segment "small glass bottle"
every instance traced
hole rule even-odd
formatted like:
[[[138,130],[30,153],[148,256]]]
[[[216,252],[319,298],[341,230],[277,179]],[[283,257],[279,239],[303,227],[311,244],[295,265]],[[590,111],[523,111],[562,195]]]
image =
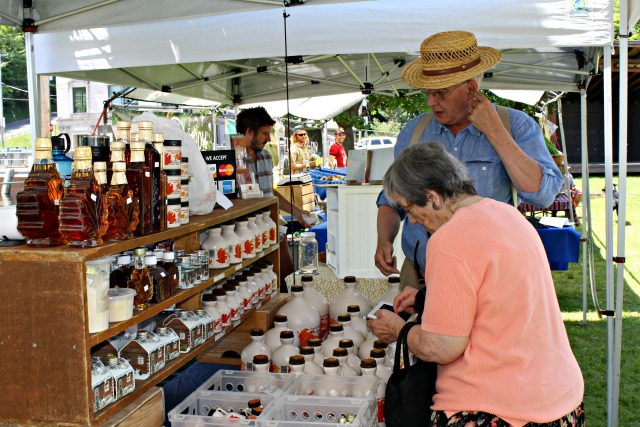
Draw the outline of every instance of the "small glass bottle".
[[[131,131],[131,122],[121,120],[116,123],[116,141],[111,143],[111,153],[109,161],[109,166],[115,161],[125,161],[128,167],[130,160],[130,153]],[[117,141],[122,143],[123,151],[123,158],[118,157],[114,158],[114,151],[113,144]],[[110,178],[110,174],[108,170],[108,178]]]
[[[170,297],[170,279],[168,274],[157,262],[157,257],[154,255],[145,255],[145,265],[149,272],[152,279],[153,287],[154,290],[151,302],[156,303],[162,302]]]
[[[93,162],[94,175],[97,182],[101,189],[103,194],[107,194],[109,187],[109,182],[107,179],[107,166],[106,162],[97,161],[99,162]]]
[[[154,148],[152,139],[153,129],[153,123],[149,121],[140,121],[138,124],[140,140],[144,143],[144,158],[145,163],[149,168],[151,172],[151,201],[152,223],[152,232],[163,231],[167,227],[161,223],[161,207],[166,204],[166,196],[163,200],[161,190],[161,183],[163,180],[166,184],[166,174],[161,170],[160,163],[160,153]]]
[[[299,234],[301,239],[298,246],[298,264],[301,274],[317,274],[318,270],[318,244],[315,238],[315,232],[303,232]]]
[[[67,241],[67,245],[74,247],[93,247],[102,245],[102,239],[108,228],[106,195],[102,193],[93,173],[91,158],[91,147],[83,146],[76,148],[74,155],[74,164],[72,176],[69,185],[65,190],[64,195],[60,203],[60,231]]]
[[[134,231],[134,235],[139,236],[149,235],[153,231],[152,224],[152,207],[151,203],[152,189],[152,177],[150,168],[145,164],[144,151],[144,143],[140,142],[132,142],[129,144],[131,148],[130,161],[126,173],[126,179],[133,193],[133,197],[139,200],[140,209],[138,226]]]
[[[128,288],[128,282],[131,276],[131,272],[133,271],[133,267],[131,264],[131,255],[119,255],[117,261],[117,268],[110,272],[110,288]]]
[[[134,297],[134,309],[147,309],[154,293],[154,289],[151,275],[144,262],[146,253],[146,248],[135,248],[133,254],[133,268],[129,282],[128,287],[135,290],[136,294]]]
[[[165,251],[163,255],[162,261],[159,262],[159,265],[167,271],[170,283],[170,295],[174,295],[177,291],[179,287],[179,273],[177,265],[175,261],[175,253],[172,251]]]
[[[16,214],[18,222],[17,229],[26,239],[26,245],[33,247],[47,247],[65,244],[65,239],[59,230],[59,219],[60,201],[63,196],[64,182],[57,170],[52,157],[51,140],[47,138],[36,138],[36,149],[34,163],[30,172],[24,183],[24,189],[17,194]]]
[[[133,197],[133,192],[129,187],[126,180],[126,162],[114,162],[112,179],[107,193],[108,213],[108,222],[109,226],[104,237],[109,240],[128,240],[133,238],[133,233],[139,221],[139,203],[137,199]],[[93,165],[96,165],[101,162],[97,162]]]

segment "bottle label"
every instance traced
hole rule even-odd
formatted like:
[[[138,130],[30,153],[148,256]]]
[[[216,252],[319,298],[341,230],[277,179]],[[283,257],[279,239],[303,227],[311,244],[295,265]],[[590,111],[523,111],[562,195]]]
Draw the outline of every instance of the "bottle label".
[[[254,251],[254,244],[253,240],[250,240],[248,239],[244,241],[244,254],[251,256],[253,255]]]
[[[384,422],[384,407],[385,399],[383,398],[379,398],[378,401],[377,406],[378,404],[378,422],[380,423]]]
[[[320,338],[323,339],[326,337],[329,331],[330,321],[329,315],[328,313],[320,316]]]
[[[240,244],[236,244],[235,247],[235,258],[239,260],[242,258],[242,245]]]
[[[272,227],[272,228],[269,229],[269,242],[274,243],[276,242],[276,229]]]
[[[309,339],[315,338],[319,338],[319,327],[315,328],[306,328],[302,330],[298,333],[298,335],[300,342],[300,346],[306,346],[308,342]]]
[[[228,313],[222,313],[221,320],[222,325],[228,325],[230,320],[230,314]]]
[[[235,320],[239,318],[239,313],[237,308],[231,308],[230,316],[230,320],[231,319]]]

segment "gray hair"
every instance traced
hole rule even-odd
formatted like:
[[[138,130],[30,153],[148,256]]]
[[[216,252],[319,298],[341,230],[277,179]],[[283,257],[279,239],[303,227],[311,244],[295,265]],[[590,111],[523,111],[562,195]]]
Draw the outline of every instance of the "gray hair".
[[[418,206],[425,206],[427,202],[426,190],[434,191],[447,200],[463,194],[473,195],[477,194],[474,184],[465,167],[461,162],[445,150],[444,146],[437,142],[417,144],[404,149],[389,168],[384,177],[383,191],[389,201],[395,200],[393,196],[400,196],[409,202]]]

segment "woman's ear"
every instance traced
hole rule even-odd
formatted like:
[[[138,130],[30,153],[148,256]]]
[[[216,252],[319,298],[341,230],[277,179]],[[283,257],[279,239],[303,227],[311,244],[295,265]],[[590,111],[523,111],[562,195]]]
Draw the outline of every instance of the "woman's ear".
[[[479,89],[479,85],[477,81],[475,80],[470,80],[468,83],[468,88],[473,91],[478,91]]]

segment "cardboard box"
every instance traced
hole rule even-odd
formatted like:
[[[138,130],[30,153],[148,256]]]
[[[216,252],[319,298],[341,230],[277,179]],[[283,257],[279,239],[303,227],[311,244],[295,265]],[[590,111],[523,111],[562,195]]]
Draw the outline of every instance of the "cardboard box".
[[[311,212],[315,210],[315,197],[313,185],[311,182],[306,184],[296,185],[280,186],[277,190],[285,199],[290,200],[291,195],[293,192],[293,204],[300,208]],[[290,215],[287,213],[281,211],[281,214],[286,215]]]

